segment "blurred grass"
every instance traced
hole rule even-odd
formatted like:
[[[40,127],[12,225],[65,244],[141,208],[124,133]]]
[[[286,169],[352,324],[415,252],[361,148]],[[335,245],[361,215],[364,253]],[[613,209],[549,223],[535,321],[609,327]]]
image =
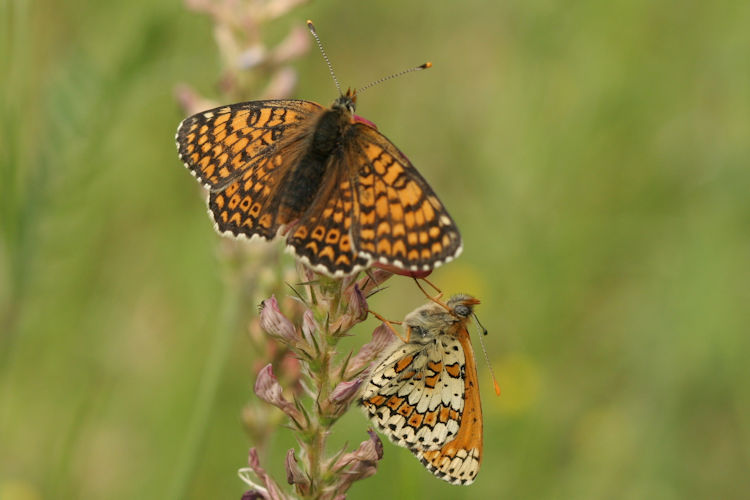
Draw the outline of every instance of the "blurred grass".
[[[317,2],[278,22],[279,27],[314,19],[343,85],[356,86],[403,67],[431,60],[435,68],[367,91],[358,108],[409,155],[447,204],[463,231],[466,253],[434,275],[445,292],[466,291],[481,296],[480,317],[490,331],[486,341],[505,394],[495,399],[481,363],[486,430],[483,469],[475,486],[457,489],[434,479],[406,452],[388,444],[379,474],[352,489],[351,498],[744,498],[750,494],[750,395],[748,287],[750,268],[750,3],[728,0],[711,3],[664,1],[463,3],[402,4],[391,0],[374,4]],[[0,71],[4,90],[0,140],[0,321],[0,498],[161,498],[166,494],[180,458],[200,377],[224,305],[216,241],[197,187],[178,162],[171,137],[181,117],[172,95],[173,84],[184,80],[212,94],[219,64],[209,21],[173,1],[156,6],[143,0],[123,4],[43,1],[3,2]],[[254,379],[247,340],[236,332],[191,488],[189,498],[238,498],[242,488],[234,472],[244,464],[249,446],[238,419]],[[298,96],[327,103],[335,91],[317,53],[301,60]],[[374,309],[398,318],[424,300],[405,279],[372,301]],[[354,410],[338,427],[333,443],[359,442],[368,423]],[[293,442],[283,429],[266,464],[282,478],[283,453]],[[370,333],[364,329],[346,345],[360,345]]]

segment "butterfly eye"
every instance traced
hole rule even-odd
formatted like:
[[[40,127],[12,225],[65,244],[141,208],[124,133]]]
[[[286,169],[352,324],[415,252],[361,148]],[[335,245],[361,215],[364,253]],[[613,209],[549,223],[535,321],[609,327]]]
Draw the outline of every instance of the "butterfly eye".
[[[471,313],[471,308],[465,305],[461,304],[459,304],[454,308],[454,312],[459,316],[464,317],[468,317]]]

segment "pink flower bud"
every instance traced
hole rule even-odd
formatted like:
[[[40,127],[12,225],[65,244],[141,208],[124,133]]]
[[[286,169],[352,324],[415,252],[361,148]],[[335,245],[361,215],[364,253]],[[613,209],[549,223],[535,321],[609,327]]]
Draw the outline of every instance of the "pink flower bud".
[[[384,454],[383,444],[379,437],[372,429],[368,429],[368,434],[370,437],[370,442],[372,443],[373,449],[378,460],[382,459]]]
[[[312,346],[316,345],[316,341],[314,340],[314,336],[316,336],[319,331],[319,326],[315,320],[313,312],[307,308],[303,315],[302,331],[304,339],[308,345]]]
[[[260,465],[260,461],[257,452],[256,448],[251,448],[249,452],[248,464],[250,468],[240,469],[240,478],[253,488],[244,493],[242,499],[245,500],[256,500],[260,499],[267,500],[286,500],[286,497],[275,482]],[[252,481],[246,474],[251,471],[263,484],[262,486]]]
[[[344,377],[349,378],[353,377],[365,370],[375,358],[379,356],[397,338],[392,331],[386,324],[382,324],[373,331],[372,339],[369,343],[365,344],[355,356],[351,358]]]
[[[269,362],[259,373],[254,388],[256,395],[261,399],[279,408],[297,423],[297,425],[302,425],[303,421],[302,416],[293,403],[284,398],[282,392],[282,388],[272,371],[272,366]]]
[[[377,470],[377,463],[383,456],[383,447],[382,442],[378,436],[372,430],[368,430],[369,438],[361,443],[357,450],[343,455],[334,464],[333,469],[343,472],[341,481],[339,484],[339,491],[346,491],[351,485],[355,481],[369,477],[375,474]]]
[[[365,297],[355,282],[344,291],[342,296],[343,302],[346,306],[346,312],[336,322],[331,325],[333,331],[341,333],[347,332],[355,325],[365,320],[368,313],[368,306]]]
[[[358,393],[363,382],[362,378],[349,381],[340,382],[329,395],[329,396],[321,405],[321,412],[329,417],[334,418],[338,417],[344,413]]]
[[[283,315],[280,310],[275,296],[272,297],[262,302],[260,314],[260,323],[262,328],[270,335],[287,344],[296,345],[300,337],[292,322]]]
[[[348,290],[349,305],[346,313],[349,314],[354,318],[360,321],[366,319],[368,312],[368,305],[364,295],[356,283]]]
[[[370,293],[381,285],[391,277],[394,275],[390,272],[383,269],[375,268],[370,268],[364,277],[358,281],[358,285],[364,296],[369,297]]]
[[[353,380],[339,383],[330,394],[329,399],[335,404],[339,405],[349,403],[357,393],[363,381],[362,379],[355,379]]]
[[[286,465],[287,480],[290,485],[296,485],[298,491],[303,492],[307,491],[309,489],[310,481],[307,475],[302,470],[299,465],[295,456],[294,449],[289,449],[286,456],[285,467]]]

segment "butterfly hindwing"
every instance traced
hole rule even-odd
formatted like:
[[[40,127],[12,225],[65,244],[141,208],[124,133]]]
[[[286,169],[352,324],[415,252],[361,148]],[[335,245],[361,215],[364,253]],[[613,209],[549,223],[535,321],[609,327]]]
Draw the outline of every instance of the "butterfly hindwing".
[[[368,397],[363,397],[363,402],[368,412],[384,433],[396,444],[412,449],[438,449],[457,434],[463,410],[463,381],[460,367],[463,363],[463,351],[452,349],[458,346],[458,342],[448,337],[432,340],[427,344],[412,342],[399,346],[373,373],[365,393]]]
[[[391,441],[410,450],[428,470],[438,477],[453,484],[471,484],[476,477],[481,460],[482,446],[482,417],[473,352],[466,327],[467,320],[477,300],[467,295],[456,295],[445,304],[430,303],[410,313],[404,320],[409,333],[408,342],[394,341],[394,347],[380,360],[376,362],[361,398],[362,405],[372,421]]]
[[[348,275],[369,266],[370,260],[356,253],[351,237],[352,215],[356,208],[353,197],[353,187],[341,165],[330,165],[330,169],[338,170],[339,174],[332,173],[324,182],[313,204],[295,224],[286,241],[296,255],[316,270],[322,271],[334,276]]]
[[[355,245],[360,252],[381,263],[413,271],[429,270],[458,256],[462,250],[460,234],[456,225],[432,189],[407,158],[384,136],[368,125],[358,123],[353,125],[357,130],[349,150],[349,162],[357,176],[357,199],[359,206],[359,215],[353,234]]]
[[[257,236],[267,240],[272,240],[278,232],[280,225],[276,216],[278,203],[276,179],[273,175],[273,170],[279,168],[273,158],[265,158],[258,161],[253,169],[246,170],[240,179],[235,180],[220,191],[213,191],[209,193],[208,207],[216,228],[219,233],[251,238]]]
[[[469,484],[473,482],[478,472],[481,462],[483,445],[482,441],[483,429],[482,415],[476,368],[467,330],[462,326],[463,331],[459,333],[458,340],[464,348],[466,361],[465,365],[464,392],[465,403],[459,432],[452,441],[446,442],[439,450],[413,450],[418,458],[429,471],[442,479],[455,484]]]

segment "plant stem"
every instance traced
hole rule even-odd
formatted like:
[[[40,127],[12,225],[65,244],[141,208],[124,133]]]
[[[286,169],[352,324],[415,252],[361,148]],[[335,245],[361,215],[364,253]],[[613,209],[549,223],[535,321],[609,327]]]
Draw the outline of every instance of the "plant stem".
[[[331,362],[334,357],[338,338],[330,330],[330,325],[335,324],[339,311],[343,283],[339,280],[330,282],[324,277],[321,286],[323,294],[327,299],[318,304],[320,315],[327,319],[322,329],[321,350],[318,360],[318,370],[314,373],[316,393],[316,399],[313,410],[314,418],[314,427],[309,438],[309,443],[307,447],[308,469],[310,475],[311,485],[309,496],[303,498],[316,499],[321,497],[324,487],[321,470],[325,455],[326,439],[333,421],[323,412],[324,404],[333,390],[331,378]]]

